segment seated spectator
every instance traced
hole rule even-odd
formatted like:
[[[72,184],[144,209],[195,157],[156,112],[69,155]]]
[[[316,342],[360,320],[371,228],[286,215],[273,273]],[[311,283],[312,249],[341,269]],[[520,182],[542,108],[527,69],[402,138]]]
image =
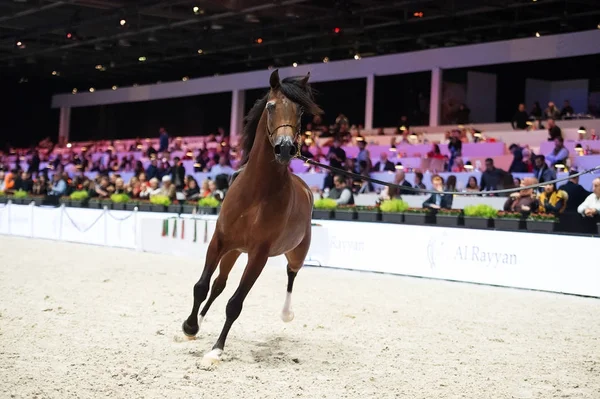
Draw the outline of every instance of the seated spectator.
[[[13,170],[5,174],[3,191],[7,192],[11,192],[14,190],[15,182],[15,176],[17,172],[17,171]]]
[[[423,208],[440,209],[452,209],[453,195],[438,194],[436,193],[431,195],[428,199],[423,202]],[[435,175],[432,179],[433,189],[440,192],[443,191],[444,183],[443,179],[439,176]]]
[[[196,180],[193,177],[188,180],[187,186],[183,191],[186,200],[198,200],[200,197],[200,188],[199,188]]]
[[[185,183],[184,184],[185,178],[185,168],[182,163],[179,157],[174,157],[174,165],[172,169],[172,174],[171,178],[174,185],[177,191],[183,190]]]
[[[563,109],[561,110],[560,115],[561,119],[566,119],[564,118],[570,117],[575,113],[573,108],[570,104],[570,101],[565,99]]]
[[[212,179],[216,179],[216,176],[223,174],[228,175],[226,176],[231,176],[234,172],[233,168],[229,164],[229,160],[226,154],[219,155],[218,164],[213,166],[210,170],[210,175]]]
[[[421,189],[426,189],[426,187],[423,183],[423,177],[424,177],[422,172],[417,171],[416,173],[415,171],[414,181],[414,185],[413,187]]]
[[[142,187],[142,189],[140,193],[140,198],[143,199],[149,199],[151,196],[156,195],[160,193],[159,182],[160,181],[156,178],[151,178],[148,185]]]
[[[383,200],[398,198],[405,194],[415,194],[416,192],[408,190],[400,189],[397,187],[393,187],[385,186],[381,193],[380,198]],[[404,171],[400,170],[396,172],[396,174],[393,183],[397,185],[405,187],[412,188],[412,186],[409,182],[405,180],[405,175]]]
[[[433,144],[432,149],[431,151],[427,153],[427,157],[429,158],[442,159],[445,157],[441,154],[441,151],[438,144]]]
[[[52,185],[50,190],[47,195],[53,196],[57,196],[59,197],[65,195],[65,194],[67,190],[67,185],[61,173],[55,173],[52,178]]]
[[[335,200],[338,205],[354,205],[354,198],[351,190],[347,186],[346,180],[343,176],[337,175],[333,179],[334,181],[334,187],[330,190],[328,194],[328,198]]]
[[[546,160],[553,166],[560,164],[565,165],[566,160],[569,156],[569,152],[564,145],[564,140],[562,137],[558,137],[554,139],[555,145],[553,150],[550,154],[546,155]]]
[[[550,101],[548,104],[548,108],[544,111],[544,116],[549,119],[554,119],[552,120],[560,119],[560,110],[555,106],[554,102]]]
[[[169,175],[165,175],[162,179],[162,186],[159,190],[158,196],[159,195],[163,195],[168,197],[169,199],[174,200],[176,199],[176,190],[175,186],[172,182],[171,176]]]
[[[455,175],[449,175],[445,185],[445,191],[452,192],[458,191],[457,190],[457,179]]]
[[[32,192],[33,185],[33,181],[31,177],[30,173],[23,171],[15,182],[15,190],[22,190],[28,193]]]
[[[36,179],[33,184],[32,189],[32,194],[35,195],[43,196],[47,195],[48,189],[48,182],[46,177],[44,174],[40,174]]]
[[[469,192],[478,192],[480,191],[479,188],[477,180],[478,179],[474,176],[470,176],[468,180],[467,186],[466,186],[464,191]]]
[[[595,178],[593,181],[593,191],[577,209],[578,213],[586,217],[593,218],[598,218],[600,214],[600,178]]]
[[[358,179],[353,181],[353,185],[352,190],[354,193],[358,193],[360,194],[374,192],[374,188],[372,183],[367,180]],[[369,177],[368,164],[366,161],[359,161],[359,174],[365,177]]]
[[[547,120],[548,124],[548,131],[549,135],[548,137],[548,141],[552,141],[559,137],[563,138],[562,137],[562,133],[561,128],[556,125],[555,121],[556,120],[551,118]]]
[[[513,129],[518,130],[524,130],[528,127],[527,123],[529,120],[529,116],[526,110],[525,109],[525,104],[521,103],[518,107],[518,110],[513,117],[511,122]]]
[[[480,187],[480,191],[487,191],[496,190],[502,182],[502,178],[505,173],[503,170],[499,169],[494,166],[494,162],[492,158],[487,158],[485,161],[485,171],[482,173]]]
[[[94,192],[90,195],[91,197],[108,198],[111,194],[112,190],[110,188],[110,182],[108,178],[104,176],[100,178],[99,184],[95,184]]]
[[[124,181],[121,177],[120,177],[115,180],[115,188],[113,192],[115,194],[127,194],[127,188]]]
[[[376,163],[371,171],[373,172],[394,171],[395,169],[393,162],[389,161],[388,158],[388,154],[385,152],[381,152],[380,155],[380,160]]]
[[[127,194],[132,198],[139,198],[139,195],[142,189],[140,179],[134,176],[130,179],[130,180],[129,184],[127,186],[126,191],[127,189]]]
[[[557,215],[563,213],[566,207],[568,198],[568,194],[561,190],[557,190],[555,183],[544,185],[544,191],[540,195],[538,200],[539,204],[539,211],[540,213]]]
[[[544,155],[537,155],[535,159],[535,168],[533,172],[535,176],[541,184],[542,183],[556,179],[556,174],[554,169],[549,168],[546,162]],[[539,191],[543,190],[542,187]]]
[[[504,205],[504,211],[513,212],[519,212],[527,216],[529,213],[537,211],[539,207],[538,200],[537,200],[533,189],[529,188],[527,189],[523,189],[519,192],[512,193],[506,201]],[[529,177],[523,179],[520,186],[524,187],[536,184],[538,183],[537,179]]]
[[[0,192],[4,192],[5,190],[5,171],[0,169]]]
[[[579,205],[583,203],[590,194],[590,193],[582,187],[579,183],[579,176],[571,177],[568,182],[558,188],[567,193],[568,196],[567,205],[565,209],[565,213],[577,213]],[[572,169],[569,173],[570,176],[577,174],[578,172]]]

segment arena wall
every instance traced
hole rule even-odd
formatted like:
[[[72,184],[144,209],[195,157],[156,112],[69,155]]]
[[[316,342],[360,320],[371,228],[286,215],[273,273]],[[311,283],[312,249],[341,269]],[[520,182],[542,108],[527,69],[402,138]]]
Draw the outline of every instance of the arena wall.
[[[390,224],[315,220],[313,224],[313,238],[306,265],[404,275],[600,297],[600,265],[591,254],[599,238],[544,234],[524,233]],[[90,209],[41,207],[9,204],[0,208],[0,234],[64,241],[129,249],[198,259],[200,269],[216,224],[217,216],[199,215],[194,218],[184,215]],[[270,258],[269,265],[285,266],[285,257]],[[243,256],[237,263],[244,264],[247,257]]]

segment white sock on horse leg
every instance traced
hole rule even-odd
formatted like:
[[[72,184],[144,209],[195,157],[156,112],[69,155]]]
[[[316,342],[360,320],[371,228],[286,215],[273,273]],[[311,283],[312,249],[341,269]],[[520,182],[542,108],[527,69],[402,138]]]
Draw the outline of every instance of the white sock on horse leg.
[[[281,315],[282,320],[287,323],[287,322],[291,322],[294,318],[294,314],[292,310],[291,309],[291,293],[287,292],[286,297]]]

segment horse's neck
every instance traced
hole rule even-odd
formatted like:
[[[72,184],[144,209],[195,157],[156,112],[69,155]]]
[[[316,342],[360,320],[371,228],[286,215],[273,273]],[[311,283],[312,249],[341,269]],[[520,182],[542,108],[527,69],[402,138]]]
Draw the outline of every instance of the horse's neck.
[[[258,126],[254,144],[250,152],[248,162],[245,169],[257,177],[257,183],[270,184],[275,184],[281,186],[282,180],[289,179],[290,172],[287,166],[281,164],[275,160],[275,156],[273,148],[268,139],[266,129],[266,124],[263,117]]]

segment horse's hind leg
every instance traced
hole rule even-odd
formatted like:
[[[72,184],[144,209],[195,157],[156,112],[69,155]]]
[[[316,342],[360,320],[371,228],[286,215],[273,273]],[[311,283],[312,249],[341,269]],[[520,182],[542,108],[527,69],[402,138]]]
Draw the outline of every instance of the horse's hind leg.
[[[234,250],[224,255],[220,263],[219,270],[219,274],[213,282],[209,298],[200,313],[200,318],[199,325],[201,325],[202,321],[213,303],[216,299],[223,291],[226,285],[227,279],[230,272],[241,253],[241,252]]]
[[[226,320],[219,337],[212,350],[203,357],[203,364],[207,366],[220,360],[228,334],[233,324],[241,313],[243,302],[262,271],[268,259],[268,248],[249,253],[248,262],[243,274],[238,288],[228,302],[226,309]]]
[[[303,265],[310,246],[311,238],[310,226],[304,239],[295,249],[285,254],[288,261],[287,272],[288,279],[286,297],[282,311],[281,317],[284,322],[291,322],[294,318],[294,314],[291,308],[291,298],[294,281],[298,272]]]
[[[193,294],[194,298],[193,307],[191,313],[182,326],[184,334],[189,337],[195,336],[199,332],[198,315],[200,306],[206,298],[208,294],[211,277],[216,269],[220,260],[223,255],[223,246],[218,234],[214,234],[209,245],[207,252],[204,269],[200,278],[194,286]]]

